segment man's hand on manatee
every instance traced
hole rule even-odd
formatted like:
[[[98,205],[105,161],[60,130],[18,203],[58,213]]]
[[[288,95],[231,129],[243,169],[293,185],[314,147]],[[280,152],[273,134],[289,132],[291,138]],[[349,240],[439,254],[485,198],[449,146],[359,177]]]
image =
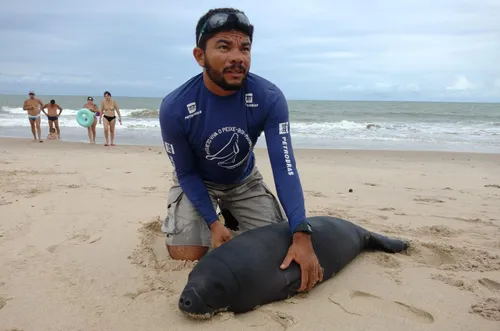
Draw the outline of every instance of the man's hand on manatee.
[[[305,290],[309,291],[319,282],[323,281],[323,272],[313,248],[310,234],[296,233],[293,237],[293,243],[289,248],[286,256],[280,268],[285,270],[294,259],[296,263],[300,265],[301,273],[301,284],[298,290],[300,292]]]
[[[228,229],[218,220],[210,224],[212,248],[214,249],[220,246],[224,243],[230,240],[231,240],[231,235]]]

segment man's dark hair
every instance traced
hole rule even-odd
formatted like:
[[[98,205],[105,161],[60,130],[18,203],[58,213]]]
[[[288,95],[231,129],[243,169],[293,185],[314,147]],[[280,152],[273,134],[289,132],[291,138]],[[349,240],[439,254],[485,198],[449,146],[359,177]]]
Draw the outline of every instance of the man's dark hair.
[[[253,38],[253,32],[254,28],[253,25],[247,28],[243,27],[235,22],[230,22],[218,29],[210,31],[210,33],[204,33],[198,44],[198,39],[202,28],[205,23],[211,16],[215,14],[222,13],[231,14],[240,13],[244,14],[244,12],[240,10],[232,8],[216,8],[210,10],[200,18],[197,24],[195,34],[195,44],[202,49],[205,50],[207,40],[218,32],[234,30],[240,31],[248,35],[251,42]]]
[[[50,100],[51,105],[52,104],[55,104],[55,100]]]

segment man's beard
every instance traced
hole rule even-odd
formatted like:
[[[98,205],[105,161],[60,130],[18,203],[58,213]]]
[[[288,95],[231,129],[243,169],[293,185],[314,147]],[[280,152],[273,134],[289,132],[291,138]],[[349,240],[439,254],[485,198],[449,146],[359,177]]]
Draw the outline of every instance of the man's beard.
[[[242,86],[248,74],[247,68],[242,65],[232,65],[228,67],[224,68],[222,73],[214,69],[209,63],[209,62],[205,56],[205,63],[204,67],[207,74],[210,79],[218,86],[224,90],[229,91],[234,91],[239,90]],[[224,77],[224,73],[234,69],[238,69],[245,73],[244,77],[239,84],[231,84],[226,81]]]

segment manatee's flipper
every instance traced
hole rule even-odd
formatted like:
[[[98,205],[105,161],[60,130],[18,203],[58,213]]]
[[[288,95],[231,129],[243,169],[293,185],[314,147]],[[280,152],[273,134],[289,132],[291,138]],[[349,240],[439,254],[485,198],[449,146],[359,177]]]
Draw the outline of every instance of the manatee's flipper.
[[[409,243],[398,239],[392,239],[383,235],[377,233],[371,232],[367,232],[366,236],[368,236],[365,248],[380,251],[391,253],[398,253],[405,250],[409,247]]]
[[[284,300],[294,296],[297,294],[301,284],[301,279],[299,275],[299,278],[289,284],[279,292],[277,297],[276,300]]]

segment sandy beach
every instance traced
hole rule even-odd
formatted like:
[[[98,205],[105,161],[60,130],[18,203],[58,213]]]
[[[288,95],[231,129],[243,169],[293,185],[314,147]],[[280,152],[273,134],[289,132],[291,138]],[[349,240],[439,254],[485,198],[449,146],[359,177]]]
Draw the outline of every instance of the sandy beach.
[[[306,294],[281,302],[269,304],[243,315],[221,314],[208,321],[193,321],[182,315],[177,308],[177,300],[193,264],[169,260],[159,222],[164,218],[172,168],[162,147],[121,146],[112,147],[57,141],[34,143],[27,139],[0,139],[0,331],[113,330],[127,331],[221,330],[358,330],[386,331],[397,330],[500,330],[500,154],[324,150],[297,150],[296,155],[305,195],[308,215],[332,215],[342,217],[380,233],[410,240],[412,246],[406,254],[363,253],[337,275]],[[266,149],[256,151],[258,165],[270,187],[275,189]]]

